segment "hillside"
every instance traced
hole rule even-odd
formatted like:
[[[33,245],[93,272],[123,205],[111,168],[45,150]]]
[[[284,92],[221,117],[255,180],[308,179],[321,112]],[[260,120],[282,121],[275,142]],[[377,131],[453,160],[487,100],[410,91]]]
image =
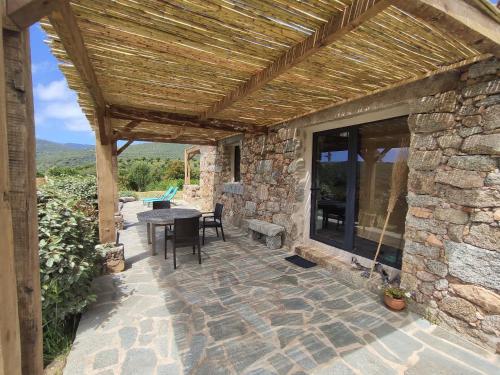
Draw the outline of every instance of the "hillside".
[[[90,145],[71,143],[60,143],[39,139],[36,140],[36,148],[37,170],[43,171],[53,166],[79,166],[89,164],[93,164],[95,161],[94,145]],[[125,159],[149,158],[172,159],[183,159],[183,151],[187,145],[177,144],[153,143],[140,143],[129,146],[119,157]]]

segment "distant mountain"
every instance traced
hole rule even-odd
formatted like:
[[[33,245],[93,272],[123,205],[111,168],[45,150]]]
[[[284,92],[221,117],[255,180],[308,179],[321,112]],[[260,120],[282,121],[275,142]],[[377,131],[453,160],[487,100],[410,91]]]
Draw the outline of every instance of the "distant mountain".
[[[95,146],[86,144],[68,143],[59,143],[40,139],[36,139],[36,150],[37,170],[43,171],[53,166],[78,166],[95,163]],[[182,159],[184,149],[188,146],[181,144],[151,143],[139,143],[130,145],[120,156],[120,158],[127,159],[153,158],[168,159]]]

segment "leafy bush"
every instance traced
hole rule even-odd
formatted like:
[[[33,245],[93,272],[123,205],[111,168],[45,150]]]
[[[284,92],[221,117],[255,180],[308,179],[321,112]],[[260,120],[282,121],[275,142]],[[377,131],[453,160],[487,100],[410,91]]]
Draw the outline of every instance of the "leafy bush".
[[[144,161],[140,161],[132,164],[132,165],[128,174],[127,180],[127,184],[130,189],[137,191],[145,191],[146,187],[152,180],[152,172],[150,164]]]
[[[68,177],[51,179],[38,193],[39,245],[42,294],[42,314],[44,333],[44,356],[46,363],[66,349],[71,342],[76,326],[76,318],[94,298],[90,291],[91,282],[99,272],[102,261],[101,254],[97,253],[94,248],[98,241],[98,228],[96,202],[96,189],[95,178],[83,178]]]

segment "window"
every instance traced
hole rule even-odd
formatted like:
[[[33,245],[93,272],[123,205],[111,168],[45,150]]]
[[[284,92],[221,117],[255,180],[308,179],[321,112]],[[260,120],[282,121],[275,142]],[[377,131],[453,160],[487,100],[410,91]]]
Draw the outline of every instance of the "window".
[[[233,176],[234,182],[240,182],[241,178],[240,165],[241,159],[241,155],[240,146],[239,145],[235,146],[234,145],[233,160]]]
[[[311,189],[311,238],[343,249],[363,257],[373,259],[386,218],[391,188],[391,179],[392,171],[398,159],[405,163],[407,148],[409,144],[409,134],[406,116],[339,130],[331,130],[314,134],[313,181]],[[405,219],[407,208],[406,195],[407,169],[399,182],[404,187],[403,193],[398,196],[388,221],[378,260],[383,263],[396,268],[401,267]]]

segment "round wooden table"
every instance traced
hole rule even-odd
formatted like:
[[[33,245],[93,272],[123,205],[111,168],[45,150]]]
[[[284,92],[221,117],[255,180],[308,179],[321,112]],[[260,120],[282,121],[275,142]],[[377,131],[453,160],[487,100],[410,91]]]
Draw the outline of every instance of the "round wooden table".
[[[201,217],[202,213],[196,209],[178,208],[173,208],[169,209],[164,209],[150,210],[137,213],[138,222],[145,222],[147,226],[148,238],[148,243],[152,245],[152,254],[156,255],[156,226],[162,226],[173,225],[175,219],[179,219]]]

